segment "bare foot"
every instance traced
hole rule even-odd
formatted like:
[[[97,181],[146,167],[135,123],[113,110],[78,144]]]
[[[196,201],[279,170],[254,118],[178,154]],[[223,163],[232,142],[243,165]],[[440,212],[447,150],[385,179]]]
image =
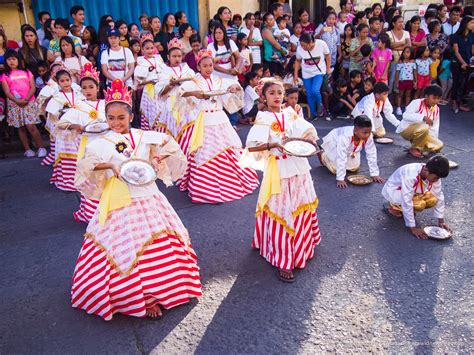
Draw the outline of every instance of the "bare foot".
[[[161,310],[159,306],[160,305],[156,305],[152,307],[146,309],[146,313],[147,317],[154,318],[160,317],[163,315]]]
[[[408,152],[410,155],[416,158],[422,158],[424,157],[423,153],[419,151],[420,150],[414,148],[410,148]]]
[[[288,283],[294,282],[295,278],[294,279],[294,275],[291,270],[278,269],[278,275],[281,280],[285,282],[290,282]]]
[[[402,217],[402,212],[395,209],[391,207],[388,207],[387,210],[389,214],[395,217],[400,218]]]

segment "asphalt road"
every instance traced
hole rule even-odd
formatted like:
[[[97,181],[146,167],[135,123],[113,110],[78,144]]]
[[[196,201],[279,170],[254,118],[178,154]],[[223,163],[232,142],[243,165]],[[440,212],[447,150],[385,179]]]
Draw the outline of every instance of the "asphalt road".
[[[166,312],[161,320],[138,319],[117,315],[110,323],[70,307],[71,278],[86,226],[74,222],[71,214],[78,204],[78,197],[72,193],[64,193],[47,184],[52,168],[40,166],[38,159],[10,158],[0,162],[0,205],[2,217],[0,221],[0,353],[131,353],[308,353],[323,352],[468,353],[474,351],[473,256],[473,230],[474,124],[472,114],[452,115],[443,107],[440,138],[447,143],[443,153],[461,164],[444,182],[447,221],[455,231],[454,239],[446,242],[421,241],[411,236],[401,221],[387,216],[382,210],[381,185],[374,185],[338,190],[335,186],[335,179],[312,158],[312,173],[320,204],[318,209],[322,241],[307,268],[296,273],[295,284],[285,284],[278,280],[274,269],[251,248],[257,192],[241,200],[216,206],[191,204],[186,195],[173,188],[163,190],[191,233],[192,241],[199,258],[204,294],[199,300]],[[386,179],[397,167],[412,161],[403,150],[409,145],[393,133],[393,128],[386,123],[390,136],[395,138],[395,145],[378,146],[381,173]],[[332,127],[351,124],[345,121],[318,121],[316,125],[322,138]],[[430,211],[417,216],[423,226],[436,223]],[[363,172],[368,170],[363,158]]]

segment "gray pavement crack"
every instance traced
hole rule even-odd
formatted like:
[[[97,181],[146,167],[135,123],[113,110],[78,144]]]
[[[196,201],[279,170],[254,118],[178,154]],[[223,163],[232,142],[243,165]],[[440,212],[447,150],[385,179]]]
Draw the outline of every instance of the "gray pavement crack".
[[[137,350],[140,354],[145,355],[146,353],[145,348],[144,350],[144,345],[142,342],[137,330],[135,326],[133,326],[133,333],[135,340],[135,345],[137,349]]]

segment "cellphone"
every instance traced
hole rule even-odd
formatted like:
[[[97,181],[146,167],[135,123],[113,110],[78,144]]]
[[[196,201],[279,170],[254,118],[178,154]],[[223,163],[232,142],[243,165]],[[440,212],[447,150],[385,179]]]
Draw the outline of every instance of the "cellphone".
[[[323,31],[326,32],[331,32],[332,31],[332,27],[326,26],[324,28],[323,26]]]

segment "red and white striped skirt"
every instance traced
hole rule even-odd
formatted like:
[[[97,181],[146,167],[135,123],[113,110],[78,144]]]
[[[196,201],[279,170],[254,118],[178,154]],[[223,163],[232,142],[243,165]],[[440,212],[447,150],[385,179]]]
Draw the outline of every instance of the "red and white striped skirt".
[[[115,313],[119,313],[139,317],[146,317],[146,309],[158,304],[163,308],[168,309],[187,302],[192,298],[199,297],[202,293],[196,254],[190,245],[186,245],[184,240],[175,234],[187,232],[164,196],[160,195],[146,198],[134,198],[130,206],[111,211],[104,226],[98,224],[98,213],[96,213],[88,226],[84,241],[76,265],[71,293],[73,307],[82,309],[91,314],[98,315],[110,321]],[[134,260],[128,259],[131,250]],[[126,258],[120,261],[124,254]]]
[[[191,122],[184,126],[183,126],[181,130],[175,138],[181,149],[185,155],[188,155],[190,142],[194,127],[194,122]]]
[[[50,183],[55,185],[58,189],[65,191],[76,191],[74,184],[75,173],[76,171],[77,156],[72,154],[59,154],[54,165],[52,176],[50,180]]]
[[[287,270],[297,268],[304,268],[306,264],[314,255],[315,246],[319,244],[321,239],[316,208],[318,203],[310,175],[309,173],[281,180],[282,193],[271,197],[264,210],[257,213],[256,224],[252,247],[258,249],[260,253],[269,263],[278,268]]]
[[[42,160],[41,165],[48,166],[53,165],[55,161],[55,142],[51,137],[50,139],[50,151],[46,157]]]
[[[234,148],[230,147],[207,162],[198,166],[193,155],[188,156],[188,165],[187,170],[180,182],[180,191],[188,190],[188,194],[193,203],[219,203],[231,201],[239,199],[252,192],[257,188],[259,183],[257,174],[253,169],[240,167],[238,163],[238,158]]]
[[[160,100],[150,98],[148,94],[143,90],[140,103],[140,126],[142,130],[152,130],[153,126],[160,114],[160,110],[161,102]]]
[[[98,200],[87,199],[82,193],[80,196],[80,204],[79,209],[75,212],[73,214],[74,219],[78,222],[84,222],[89,223],[89,222],[92,218],[98,206],[99,202]]]

